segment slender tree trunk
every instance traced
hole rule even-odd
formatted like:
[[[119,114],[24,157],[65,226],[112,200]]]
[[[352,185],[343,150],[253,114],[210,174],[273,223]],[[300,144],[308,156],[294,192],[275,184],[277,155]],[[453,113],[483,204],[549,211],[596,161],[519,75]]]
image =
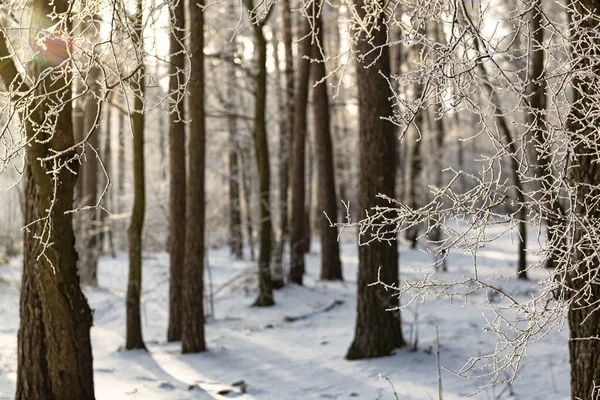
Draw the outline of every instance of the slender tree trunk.
[[[280,144],[281,162],[279,174],[280,212],[280,237],[275,252],[273,271],[281,271],[282,276],[280,280],[276,273],[274,274],[273,285],[275,289],[282,287],[284,283],[283,260],[285,245],[289,235],[288,197],[291,150],[290,144],[292,140],[294,111],[294,74],[292,40],[292,21],[290,5],[290,0],[282,0],[282,29],[284,50],[285,66],[284,74],[285,78],[285,90],[283,96],[285,100],[284,110],[282,110],[283,125],[280,134]]]
[[[256,261],[254,235],[254,226],[252,217],[251,204],[252,193],[251,191],[254,186],[252,182],[252,178],[249,171],[251,154],[250,156],[251,150],[248,148],[245,149],[240,149],[240,158],[242,163],[242,167],[240,171],[241,175],[241,180],[246,216],[246,226],[248,241],[248,245],[250,249],[250,261]]]
[[[205,238],[205,163],[206,141],[205,112],[204,20],[204,0],[196,1],[192,0],[188,7],[189,20],[193,22],[190,27],[190,54],[192,61],[189,89],[192,95],[188,97],[188,108],[191,121],[188,148],[189,162],[186,207],[185,259],[183,270],[183,304],[182,353],[194,353],[206,351],[204,324],[204,278]]]
[[[256,51],[258,55],[258,73],[256,79],[255,122],[254,133],[256,158],[259,177],[260,228],[259,271],[259,293],[254,306],[270,306],[274,304],[270,267],[272,239],[272,232],[270,206],[270,183],[269,156],[267,137],[267,129],[265,116],[267,91],[266,78],[267,46],[263,31],[265,19],[258,24],[254,26],[254,32]],[[253,9],[248,3],[248,11]],[[252,4],[251,0],[246,1]]]
[[[289,280],[294,283],[302,285],[302,281],[304,270],[304,257],[306,246],[306,213],[305,204],[306,198],[305,175],[305,158],[307,122],[307,112],[310,66],[310,61],[303,57],[311,53],[311,39],[307,36],[310,31],[310,26],[308,20],[301,16],[301,30],[299,37],[304,38],[299,44],[297,88],[295,93],[294,118],[294,125],[292,143],[291,172],[291,220],[290,227],[291,231],[290,248],[291,263]]]
[[[287,199],[288,173],[288,158],[289,154],[288,135],[285,115],[286,107],[285,100],[286,102],[285,94],[282,88],[283,79],[280,66],[279,51],[279,42],[277,33],[274,32],[272,42],[276,76],[276,91],[277,103],[280,116],[279,121],[279,164],[278,168],[279,176],[279,195],[278,199],[280,223],[280,237],[275,246],[274,253],[274,259],[272,271],[272,279],[273,289],[279,289],[284,286],[283,255],[283,247],[285,239],[284,229],[287,229]]]
[[[127,310],[126,349],[145,349],[142,335],[141,312],[142,274],[142,234],[145,215],[145,183],[144,138],[144,107],[143,98],[145,90],[143,60],[139,59],[142,64],[140,71],[136,75],[135,80],[132,85],[134,99],[132,119],[133,139],[133,159],[134,193],[133,205],[128,233],[129,253],[129,272],[127,292]],[[143,32],[143,0],[138,0],[136,13],[135,30],[139,41],[138,46],[143,46],[142,36]]]
[[[83,193],[82,199],[85,206],[96,206],[98,199],[98,172],[99,132],[97,120],[101,114],[101,105],[98,100],[99,92],[99,81],[101,77],[101,68],[94,65],[89,71],[86,81],[90,91],[86,95],[83,123],[83,135],[88,137],[86,159],[82,169]],[[99,237],[100,227],[98,218],[99,212],[95,209],[83,211],[82,219],[83,225],[82,230],[83,246],[80,247],[81,257],[79,268],[82,284],[97,286],[97,272],[99,253]]]
[[[423,167],[421,151],[423,136],[426,131],[426,123],[428,115],[427,108],[421,108],[416,111],[414,121],[414,125],[417,131],[415,137],[412,141],[412,147],[406,144],[410,157],[405,161],[407,166],[405,179],[406,185],[406,189],[405,193],[407,197],[406,204],[410,208],[415,209],[419,207],[422,200],[422,175]],[[418,242],[419,232],[419,225],[415,224],[405,231],[405,237],[410,243],[411,248],[416,248]],[[422,82],[418,81],[415,85],[414,90],[414,101],[420,103],[423,96],[424,86]],[[421,56],[423,52],[423,44],[417,43],[414,47],[412,55],[418,65],[421,61]],[[419,26],[419,35],[426,35],[426,28],[423,26]],[[400,68],[400,64],[396,67]]]
[[[544,40],[543,13],[541,0],[534,0],[531,17],[531,41],[529,71],[530,82],[527,88],[530,109],[525,116],[531,133],[532,141],[530,155],[539,184],[537,198],[543,208],[542,213],[547,223],[547,241],[546,246],[549,250],[546,262],[546,267],[553,268],[557,266],[559,255],[555,249],[560,249],[563,236],[558,221],[564,213],[558,199],[558,191],[556,187],[552,162],[552,149],[549,145],[546,137],[547,126],[545,117],[546,103],[545,56]]]
[[[375,61],[372,55],[364,56],[363,65],[357,65],[357,79],[359,106],[359,140],[360,158],[359,197],[360,219],[364,219],[369,208],[379,205],[387,207],[388,203],[375,197],[380,193],[394,198],[398,142],[393,124],[380,118],[392,115],[392,107],[389,99],[391,95],[388,84],[384,77],[390,74],[390,61],[389,48],[383,45]],[[386,356],[395,349],[406,345],[402,335],[400,314],[399,310],[389,311],[398,307],[398,297],[380,285],[370,286],[379,279],[388,284],[396,284],[399,278],[397,241],[387,243],[375,241],[367,246],[359,246],[359,265],[357,285],[357,314],[354,339],[346,355],[346,359],[357,359]],[[358,46],[359,54],[365,54],[374,46],[386,44],[386,30],[373,31],[369,42],[362,36]],[[364,18],[363,0],[357,0],[356,5],[360,16]],[[378,20],[378,25],[383,27],[383,20]],[[368,69],[364,67],[373,63]]]
[[[329,100],[326,81],[313,88],[313,105],[315,145],[317,154],[318,172],[318,206],[319,214],[323,212],[335,223],[337,218],[337,203],[335,189],[336,188],[333,153],[330,128],[330,113]],[[319,215],[317,221],[319,226],[321,241],[321,280],[343,280],[339,249],[339,244],[337,239],[338,231],[336,227],[331,227],[325,215]],[[314,63],[313,70],[314,81],[318,82],[326,77],[326,68],[323,62]],[[322,20],[322,15],[319,15],[316,21],[317,40],[324,44]],[[318,53],[318,48],[313,45],[313,58],[321,59],[322,55]]]
[[[517,276],[521,279],[527,279],[526,242],[527,244],[527,210],[525,206],[525,201],[524,192],[521,179],[519,176],[519,164],[517,160],[517,148],[508,124],[504,115],[499,97],[495,89],[489,82],[487,71],[483,63],[479,62],[476,66],[483,78],[482,81],[493,107],[493,117],[496,125],[499,131],[506,143],[510,157],[511,169],[517,200],[517,209],[516,213],[518,221],[519,240],[518,257]],[[479,43],[477,39],[473,41],[476,51],[479,52]]]
[[[570,265],[566,267],[567,294],[576,297],[570,299],[568,318],[570,330],[571,399],[597,399],[600,394],[600,343],[597,339],[600,335],[600,319],[597,315],[597,302],[600,296],[597,273],[600,263],[597,238],[600,210],[596,204],[600,195],[600,172],[597,161],[598,155],[598,132],[600,109],[597,99],[600,73],[597,67],[600,42],[599,36],[600,28],[596,13],[590,10],[600,10],[600,0],[580,0],[569,2],[571,30],[571,49],[575,67],[575,73],[571,82],[574,94],[569,115],[567,119],[567,129],[571,134],[573,150],[573,159],[570,170],[573,215],[570,220],[574,226],[573,236],[569,240],[571,246],[564,244],[560,251],[570,252]]]
[[[26,371],[22,353],[17,376],[22,377],[16,393],[22,396],[31,394],[22,378],[27,374],[32,385],[41,385],[34,390],[44,390],[48,382],[51,389],[50,399],[94,399],[92,359],[90,332],[92,321],[91,311],[81,290],[77,270],[77,253],[74,246],[75,238],[71,214],[76,176],[72,171],[77,169],[73,151],[67,151],[74,143],[71,103],[63,103],[61,99],[71,98],[71,75],[65,73],[61,75],[47,76],[34,89],[35,109],[25,113],[24,128],[29,144],[26,155],[27,168],[33,183],[29,188],[37,193],[31,195],[35,205],[26,214],[32,221],[43,220],[30,226],[29,230],[44,229],[45,245],[41,247],[42,254],[25,253],[24,270],[35,270],[35,286],[30,276],[26,276],[22,284],[29,284],[30,296],[35,296],[35,287],[40,301],[43,335],[25,336],[27,332],[21,329],[19,349],[24,351],[27,345],[32,351],[31,356],[41,358],[40,353],[45,350],[46,365],[38,365],[36,370]],[[36,10],[31,19],[31,44],[39,53],[31,67],[34,76],[40,77],[42,71],[56,67],[69,57],[66,43],[57,38],[46,38],[43,47],[38,44],[36,33],[52,27],[56,23],[48,16],[55,12],[60,15],[70,9],[66,0],[34,0],[32,7]],[[20,79],[14,64],[5,62],[0,73],[6,86]],[[6,61],[10,56],[3,34],[0,57]],[[56,164],[66,166],[52,174],[49,170]],[[32,310],[21,310],[22,315],[39,310],[32,302]],[[37,251],[35,245],[25,243],[27,250]],[[53,162],[39,162],[48,157],[55,157]],[[58,112],[54,104],[64,104]],[[68,19],[60,20],[69,27]],[[27,84],[23,83],[16,86],[21,89]],[[43,378],[39,383],[30,380]],[[25,344],[25,340],[37,341]]]
[[[228,116],[229,146],[230,146],[229,155],[229,214],[230,224],[229,228],[231,252],[237,259],[243,259],[243,245],[240,190],[240,177],[238,153],[238,121],[235,115]],[[238,49],[237,40],[237,35],[229,45],[229,55],[232,61],[228,66],[227,98],[229,103],[230,110],[236,110],[236,91],[237,81],[235,69],[233,62]],[[230,1],[230,10],[232,16],[236,11],[235,3]]]
[[[185,66],[184,53],[185,17],[185,0],[179,0],[170,7],[171,30],[169,54],[171,54],[169,88],[172,103],[174,108],[169,115],[169,172],[170,194],[169,243],[170,261],[169,300],[169,318],[167,334],[167,341],[172,342],[181,340],[182,322],[182,280],[185,256],[186,203],[185,126],[183,122],[185,115],[185,99],[180,87],[185,78],[184,73]]]
[[[104,133],[102,151],[103,155],[102,157],[105,168],[109,175],[109,177],[112,176],[112,151],[111,134],[112,108],[109,103],[104,107],[105,111],[105,116]],[[107,239],[109,251],[113,258],[116,258],[114,243],[112,222],[105,211],[99,210],[99,219],[102,228],[99,237],[100,244],[99,248],[101,253],[103,253],[105,239]],[[109,187],[102,200],[102,203],[105,208],[111,210],[114,206],[114,191]]]

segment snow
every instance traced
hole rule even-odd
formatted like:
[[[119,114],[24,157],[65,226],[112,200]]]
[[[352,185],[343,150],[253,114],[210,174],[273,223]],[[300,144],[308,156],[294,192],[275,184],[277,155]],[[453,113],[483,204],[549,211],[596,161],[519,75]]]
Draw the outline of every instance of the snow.
[[[120,350],[124,340],[127,255],[120,252],[115,259],[102,257],[99,268],[99,288],[86,288],[85,292],[94,311],[94,326],[91,331],[93,346],[96,394],[98,399],[303,399],[394,399],[394,388],[399,399],[438,399],[438,385],[434,339],[435,326],[438,325],[442,368],[457,371],[469,357],[489,352],[496,342],[495,335],[483,333],[483,294],[470,297],[467,302],[450,305],[447,299],[429,299],[416,310],[414,305],[403,312],[405,338],[410,340],[414,315],[418,315],[418,351],[400,349],[390,357],[359,361],[348,361],[343,358],[353,337],[356,301],[357,244],[349,238],[341,245],[345,282],[318,282],[320,262],[317,239],[313,244],[313,252],[307,255],[307,273],[304,287],[290,286],[276,292],[276,306],[269,308],[250,308],[255,296],[255,263],[233,260],[225,248],[211,250],[208,257],[213,289],[229,282],[214,297],[214,315],[208,319],[206,328],[208,353],[181,356],[180,343],[165,343],[168,314],[168,255],[163,253],[144,254],[143,329],[149,352]],[[511,387],[513,396],[507,386],[488,388],[474,395],[474,399],[569,399],[568,331],[565,327],[530,346],[520,368],[520,376]],[[0,268],[0,399],[12,399],[15,391],[20,268],[20,260],[14,258],[9,265]],[[511,275],[516,268],[516,245],[507,234],[482,250],[478,258],[479,272],[488,276]],[[444,400],[462,399],[476,392],[485,380],[463,379],[444,369],[442,375]],[[401,275],[414,274],[432,261],[430,255],[402,244],[400,248]],[[471,257],[460,254],[450,254],[448,279],[459,279],[472,271]],[[510,279],[501,282],[504,290],[522,298],[535,288],[535,281],[523,282]],[[233,383],[243,380],[247,386],[247,393],[242,393]],[[293,322],[286,322],[285,316],[298,317],[306,314],[312,315]],[[544,278],[545,270],[530,271],[537,278]],[[342,301],[327,312],[317,312],[337,301]],[[225,396],[217,393],[224,389],[230,389]]]

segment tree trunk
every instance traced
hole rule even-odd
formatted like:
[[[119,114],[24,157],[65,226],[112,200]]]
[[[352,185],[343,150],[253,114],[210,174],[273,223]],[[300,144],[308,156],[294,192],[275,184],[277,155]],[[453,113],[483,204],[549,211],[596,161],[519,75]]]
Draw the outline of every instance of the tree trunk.
[[[185,30],[185,4],[184,0],[179,0],[170,7],[171,31],[169,52],[171,56],[169,84],[169,90],[173,107],[169,116],[169,177],[170,189],[169,206],[170,210],[169,227],[170,276],[169,283],[169,318],[167,334],[167,341],[172,342],[181,340],[182,322],[182,280],[185,256],[186,204],[185,125],[183,121],[185,117],[185,99],[179,85],[185,80],[184,74],[185,64],[183,49]]]
[[[111,134],[112,108],[110,104],[106,104],[105,111],[105,116],[104,133],[102,151],[103,155],[102,157],[105,168],[111,178],[112,174],[112,151]],[[100,224],[102,228],[99,237],[100,242],[99,247],[100,253],[104,252],[105,237],[108,241],[109,251],[113,258],[116,258],[114,243],[112,222],[110,218],[104,210],[99,210],[99,214]],[[102,200],[103,207],[109,210],[114,209],[114,191],[109,187]]]
[[[521,179],[519,175],[519,166],[517,148],[504,113],[502,107],[500,99],[495,89],[490,83],[485,66],[482,62],[478,62],[477,67],[483,77],[482,84],[485,88],[493,109],[493,115],[494,121],[506,143],[511,165],[511,171],[517,199],[517,208],[516,213],[518,221],[519,240],[517,274],[518,278],[527,280],[526,242],[527,244],[527,210],[525,204],[524,192]],[[477,38],[473,41],[475,50],[479,53],[479,42]]]
[[[337,222],[337,202],[335,190],[336,186],[330,124],[330,112],[327,82],[322,82],[313,88],[313,105],[315,145],[317,154],[318,172],[318,209],[319,213],[317,222],[319,226],[321,241],[321,280],[343,280],[339,249],[339,244],[337,239],[338,231],[336,227],[331,227],[326,217],[320,213],[325,213],[333,222]],[[313,73],[314,81],[317,82],[325,78],[326,74],[325,63],[318,62],[313,65]],[[324,44],[322,21],[322,16],[320,14],[316,21],[317,41]],[[317,47],[313,46],[313,58],[322,59]]]
[[[290,5],[290,0],[282,0],[282,28],[285,59],[285,68],[284,72],[285,80],[285,91],[284,95],[285,103],[284,109],[282,112],[282,118],[284,122],[282,131],[280,133],[280,141],[281,163],[279,174],[280,212],[280,237],[275,252],[273,271],[281,271],[282,275],[280,280],[276,275],[273,281],[273,285],[275,289],[283,286],[284,282],[283,275],[283,257],[285,248],[285,244],[289,236],[288,194],[289,186],[290,160],[292,136],[294,124],[293,120],[294,116],[294,74],[292,40],[292,21]]]
[[[372,54],[364,57],[363,65],[357,65],[357,79],[359,106],[359,142],[360,156],[359,197],[360,219],[364,219],[369,208],[379,205],[388,206],[387,202],[375,197],[380,193],[394,198],[398,143],[393,123],[380,118],[392,115],[392,107],[389,98],[391,94],[385,77],[390,75],[390,62],[389,47],[383,46],[374,61]],[[369,286],[379,278],[387,284],[398,283],[399,277],[397,241],[387,243],[375,241],[367,246],[359,246],[359,265],[357,287],[357,315],[354,339],[346,355],[346,359],[357,359],[386,356],[395,349],[405,345],[402,333],[400,314],[399,310],[387,311],[399,306],[398,296],[380,285]],[[358,48],[360,54],[365,54],[374,46],[384,45],[386,41],[386,31],[382,29],[374,32],[369,42],[362,36]],[[360,15],[364,18],[364,13],[362,0],[357,0],[356,4]],[[381,19],[377,25],[384,27]],[[368,69],[363,66],[373,63]]]
[[[206,147],[205,108],[204,23],[203,0],[190,2],[188,11],[191,24],[189,31],[190,35],[190,54],[192,61],[190,74],[189,89],[192,95],[188,97],[189,116],[191,120],[188,144],[189,163],[186,208],[185,261],[183,269],[183,310],[182,353],[194,353],[206,351],[204,325],[205,321],[203,304],[204,293],[205,223],[205,155]]]
[[[238,125],[237,116],[232,114],[228,118],[229,144],[230,148],[229,153],[229,216],[230,222],[229,226],[231,253],[240,261],[243,257],[243,245],[240,190],[240,176],[238,154]],[[236,110],[236,91],[237,81],[235,69],[233,62],[238,48],[236,35],[229,45],[229,57],[232,59],[228,66],[227,96],[230,110]],[[230,6],[231,15],[234,15],[236,11],[235,3],[231,1]]]
[[[409,158],[405,161],[407,166],[405,182],[406,182],[406,189],[405,193],[407,197],[406,204],[410,209],[415,209],[419,208],[422,201],[422,175],[423,167],[421,151],[423,136],[426,130],[426,124],[428,111],[424,104],[420,104],[422,100],[424,89],[424,83],[417,81],[414,88],[414,102],[418,103],[420,108],[415,111],[414,126],[417,131],[412,141],[412,148],[407,144],[407,150],[411,153]],[[419,232],[419,225],[415,224],[405,231],[405,237],[410,243],[411,248],[416,248],[418,242]],[[415,64],[420,65],[423,52],[423,44],[419,42],[415,44],[412,54]],[[418,26],[419,35],[426,35],[426,30],[425,26]],[[400,68],[400,64],[396,67]]]
[[[547,127],[545,118],[546,104],[545,55],[544,40],[543,13],[541,0],[534,0],[531,17],[531,41],[529,70],[530,84],[526,87],[529,100],[529,109],[526,115],[526,119],[532,140],[530,155],[539,185],[536,189],[542,191],[536,196],[542,208],[542,213],[547,225],[547,237],[546,246],[549,250],[545,266],[552,269],[557,266],[559,257],[557,250],[564,245],[562,241],[564,237],[560,231],[560,225],[558,221],[564,213],[558,199],[558,191],[554,172],[552,166],[552,149],[549,145],[546,136]]]
[[[240,156],[242,167],[240,171],[241,175],[241,180],[246,216],[246,226],[248,242],[248,245],[250,249],[250,261],[256,261],[254,235],[254,226],[252,216],[251,204],[252,194],[251,190],[254,186],[252,182],[252,178],[249,170],[250,166],[250,158],[251,148],[245,148],[240,150]]]
[[[290,253],[291,261],[289,281],[302,285],[304,269],[304,256],[306,247],[307,227],[305,203],[306,201],[305,170],[308,92],[309,88],[310,61],[303,57],[311,54],[311,39],[307,36],[310,31],[309,21],[301,15],[301,31],[298,37],[305,38],[299,43],[298,68],[298,77],[295,95],[294,116],[294,125],[292,143],[291,170],[290,182],[291,186],[291,224]]]
[[[34,204],[25,215],[32,219],[26,222],[41,220],[29,227],[31,236],[38,229],[43,230],[44,244],[25,243],[25,248],[34,251],[40,250],[43,254],[26,253],[24,260],[24,271],[35,270],[35,277],[25,276],[23,282],[30,292],[24,295],[32,299],[37,294],[41,307],[41,320],[43,327],[43,336],[39,330],[41,325],[30,327],[37,332],[35,336],[27,336],[28,330],[21,328],[19,348],[23,352],[28,346],[35,363],[41,358],[41,352],[45,350],[46,365],[42,364],[30,372],[25,370],[29,365],[22,358],[27,355],[22,353],[17,376],[21,377],[17,393],[21,396],[29,395],[27,386],[23,379],[26,374],[32,385],[41,385],[33,390],[43,390],[49,382],[51,392],[48,397],[59,399],[94,399],[92,359],[90,332],[92,321],[91,311],[81,290],[77,270],[77,255],[72,220],[73,199],[76,176],[72,171],[77,169],[74,151],[68,151],[75,143],[74,139],[71,103],[65,103],[60,99],[71,98],[71,76],[65,73],[44,78],[31,94],[36,97],[35,109],[24,112],[24,128],[29,144],[26,155],[27,168],[33,183],[28,185]],[[31,36],[31,43],[39,52],[31,71],[39,78],[43,70],[56,67],[69,57],[66,43],[55,37],[47,37],[42,48],[38,45],[37,36]],[[59,15],[68,11],[69,3],[64,0],[35,0],[32,6],[36,11],[31,19],[30,32],[37,33],[52,27],[56,23],[48,16],[55,11]],[[12,62],[4,64],[0,73],[6,86],[18,78],[18,73]],[[5,60],[11,56],[3,39],[0,48],[0,57]],[[22,314],[40,312],[33,302],[31,310],[22,310]],[[56,164],[65,166],[53,174],[49,170]],[[69,22],[61,20],[68,30]],[[62,108],[56,109],[55,104],[62,104]],[[41,162],[49,157],[54,159]]]
[[[97,120],[101,114],[101,105],[98,100],[99,92],[99,81],[101,77],[101,68],[94,65],[89,71],[86,81],[89,91],[85,96],[83,126],[83,135],[88,137],[86,149],[86,158],[82,168],[82,198],[84,206],[96,206],[98,199],[98,168],[99,134]],[[79,268],[82,284],[97,286],[97,272],[99,253],[99,243],[98,238],[100,230],[98,215],[98,210],[94,209],[82,211],[82,232],[83,246],[79,247],[81,254]]]
[[[597,339],[600,335],[600,319],[597,314],[598,307],[597,302],[600,297],[600,287],[598,283],[597,271],[600,266],[597,235],[600,212],[597,203],[600,193],[600,172],[597,161],[598,155],[598,132],[600,109],[597,98],[600,73],[597,68],[600,25],[596,14],[588,10],[600,10],[600,0],[580,0],[569,4],[571,11],[571,49],[575,67],[572,84],[574,94],[569,115],[567,119],[567,128],[571,134],[573,150],[570,178],[572,182],[570,203],[574,204],[573,215],[570,220],[574,226],[573,237],[569,239],[570,246],[565,245],[560,250],[571,253],[570,263],[567,270],[567,293],[571,296],[569,307],[568,318],[570,330],[571,399],[596,399],[600,394],[600,343]]]
[[[18,356],[16,400],[24,400],[33,399],[48,400],[52,399],[52,390],[50,384],[46,359],[46,350],[41,299],[40,300],[37,284],[36,270],[37,264],[36,258],[42,251],[42,243],[35,237],[41,233],[40,224],[35,224],[23,231],[23,268],[20,297],[20,326],[18,334]],[[25,191],[23,199],[24,226],[36,220],[38,213],[36,205],[39,201],[35,184],[31,175],[31,169],[27,166],[24,173]]]
[[[255,122],[254,130],[255,148],[259,180],[260,230],[259,269],[258,277],[259,281],[259,293],[254,306],[270,306],[274,304],[270,267],[272,232],[270,208],[270,177],[266,119],[265,120],[267,90],[266,77],[267,46],[263,31],[263,25],[267,20],[263,20],[258,25],[254,25],[254,33],[256,50],[258,54],[258,73],[256,79]],[[248,6],[249,10],[254,9]]]
[[[285,239],[284,229],[287,229],[287,201],[288,171],[288,158],[289,154],[288,135],[285,115],[286,107],[285,100],[286,102],[285,94],[282,90],[282,83],[283,79],[280,66],[279,51],[279,42],[277,33],[274,32],[272,41],[274,62],[276,75],[276,93],[278,110],[280,115],[279,121],[279,164],[278,168],[279,176],[279,195],[278,199],[280,223],[280,237],[275,246],[274,253],[275,251],[272,273],[272,281],[273,289],[279,289],[284,287],[283,254],[283,247]]]
[[[144,107],[143,98],[145,90],[143,61],[138,59],[142,64],[140,71],[136,74],[135,81],[131,84],[134,98],[132,119],[133,149],[134,197],[130,223],[128,230],[129,256],[129,272],[126,303],[127,307],[126,349],[145,349],[142,335],[141,314],[142,272],[142,235],[145,213],[145,176],[144,153]],[[143,0],[138,0],[136,14],[135,30],[140,41],[138,45],[143,46],[142,36],[143,24]]]

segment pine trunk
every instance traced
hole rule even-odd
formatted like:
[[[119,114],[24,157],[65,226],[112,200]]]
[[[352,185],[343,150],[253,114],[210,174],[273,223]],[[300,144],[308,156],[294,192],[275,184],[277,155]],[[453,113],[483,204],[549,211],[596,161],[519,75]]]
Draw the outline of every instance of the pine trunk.
[[[600,217],[600,210],[597,204],[600,193],[600,170],[597,163],[598,151],[597,145],[600,108],[597,101],[598,85],[600,72],[593,66],[597,65],[600,25],[596,15],[588,10],[600,10],[600,0],[582,0],[570,3],[571,13],[571,32],[572,54],[577,66],[572,82],[574,94],[569,115],[567,119],[567,129],[571,132],[574,149],[570,170],[573,194],[571,200],[574,205],[572,221],[576,221],[574,225],[573,237],[569,241],[569,248],[566,244],[560,250],[572,252],[567,272],[568,293],[576,298],[570,298],[568,317],[570,331],[571,399],[597,399],[600,394],[600,319],[597,314],[598,308],[597,302],[600,296],[597,273],[600,263],[597,244],[598,221]]]
[[[41,300],[39,296],[36,273],[36,258],[42,251],[42,244],[35,236],[41,234],[38,223],[23,231],[23,269],[20,296],[20,326],[18,334],[18,359],[16,400],[27,400],[32,399],[51,400],[52,396],[46,359],[46,353],[45,338]],[[38,214],[36,206],[39,201],[35,184],[32,178],[30,168],[26,166],[24,175],[25,189],[23,200],[24,220],[24,226],[36,220]]]
[[[371,56],[366,56],[362,65],[357,65],[357,79],[359,106],[359,144],[360,154],[359,197],[360,219],[365,218],[367,209],[378,205],[387,206],[387,202],[375,197],[380,193],[394,198],[398,143],[393,124],[380,118],[392,115],[389,86],[385,78],[390,72],[390,63],[389,48],[384,45],[377,54],[377,61]],[[367,246],[359,246],[359,258],[357,306],[357,314],[354,339],[346,355],[346,359],[357,359],[386,356],[395,349],[405,345],[402,333],[399,310],[387,311],[398,306],[398,297],[380,285],[370,286],[379,279],[388,284],[396,284],[399,278],[397,241],[389,243],[375,241]],[[359,53],[366,54],[372,47],[386,44],[386,30],[374,31],[369,43],[362,37],[359,46]],[[360,14],[364,14],[362,0],[357,0],[356,4]],[[363,66],[373,63],[368,69]],[[379,26],[385,26],[379,20]]]
[[[243,241],[241,211],[240,184],[240,177],[238,153],[238,123],[236,115],[231,114],[228,118],[229,144],[230,148],[229,153],[229,226],[230,241],[231,253],[239,260],[243,259]],[[236,92],[237,80],[233,61],[237,52],[237,37],[232,39],[229,48],[230,63],[228,67],[227,97],[230,110],[236,110]],[[235,2],[230,3],[230,12],[235,15]]]
[[[272,239],[272,231],[270,207],[270,182],[269,157],[266,120],[265,116],[266,110],[266,99],[267,93],[266,76],[267,48],[262,25],[254,25],[255,44],[258,55],[258,73],[256,79],[255,122],[254,133],[256,158],[259,177],[260,235],[258,269],[259,293],[254,306],[270,306],[274,304],[270,267]]]
[[[193,61],[191,66],[189,88],[192,95],[188,97],[188,108],[191,121],[189,133],[188,148],[189,161],[186,206],[185,261],[183,269],[183,304],[182,353],[194,353],[206,351],[204,326],[205,322],[203,302],[204,298],[205,220],[205,161],[206,141],[205,118],[205,103],[204,28],[204,14],[203,10],[204,0],[198,2],[191,1],[188,8],[189,20],[193,22],[189,28],[190,40],[190,55]]]
[[[311,39],[307,37],[310,31],[309,21],[301,15],[301,31],[298,37],[305,38],[299,43],[298,68],[298,76],[294,102],[294,125],[292,141],[291,171],[290,182],[291,188],[290,255],[291,261],[289,281],[302,285],[304,269],[304,255],[306,251],[307,224],[305,203],[306,199],[305,170],[308,92],[309,88],[310,61],[303,57],[311,54]]]
[[[179,84],[184,81],[184,73],[185,63],[183,50],[185,22],[185,2],[181,0],[170,7],[171,28],[170,47],[171,60],[170,67],[169,89],[174,108],[169,115],[169,166],[170,200],[169,239],[170,267],[169,292],[169,318],[167,334],[167,341],[172,342],[181,340],[182,322],[182,280],[185,256],[186,205],[185,126],[185,100]]]
[[[336,227],[331,227],[327,218],[337,222],[337,202],[335,190],[336,186],[335,177],[333,152],[330,128],[330,115],[329,98],[327,88],[327,82],[322,82],[313,88],[313,107],[315,144],[317,156],[318,170],[317,184],[318,192],[318,218],[316,222],[319,227],[321,242],[321,280],[343,280],[338,239],[338,231]],[[318,82],[326,77],[326,70],[324,62],[318,62],[313,65],[313,73],[314,81]],[[321,15],[316,19],[317,41],[324,44],[322,21]],[[317,47],[313,46],[313,58],[322,59]]]
[[[274,271],[282,271],[282,279],[275,278],[272,282],[275,289],[282,287],[284,285],[283,272],[283,259],[286,241],[288,241],[289,235],[288,195],[291,153],[292,134],[294,125],[293,121],[294,115],[294,74],[292,40],[292,21],[290,5],[290,0],[282,0],[282,27],[284,51],[285,65],[284,75],[285,79],[285,88],[283,96],[285,100],[284,110],[282,112],[283,124],[283,128],[280,133],[281,165],[279,173],[280,213],[280,238],[275,249],[274,266]]]
[[[144,138],[144,108],[143,97],[145,89],[144,82],[144,65],[136,76],[132,86],[134,98],[133,109],[131,118],[133,142],[133,161],[134,197],[130,223],[128,230],[129,256],[129,270],[126,305],[127,309],[126,336],[126,349],[144,349],[145,345],[143,341],[141,319],[142,267],[142,235],[145,213],[145,183]],[[142,34],[143,0],[138,0],[136,15],[136,32],[141,41]]]

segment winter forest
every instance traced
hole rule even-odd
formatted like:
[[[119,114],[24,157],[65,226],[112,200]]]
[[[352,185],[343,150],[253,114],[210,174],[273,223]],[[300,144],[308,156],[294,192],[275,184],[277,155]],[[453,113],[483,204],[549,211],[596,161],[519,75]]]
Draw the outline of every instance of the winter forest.
[[[0,13],[0,399],[36,400],[141,399],[438,399],[600,399],[600,0],[1,0]]]

